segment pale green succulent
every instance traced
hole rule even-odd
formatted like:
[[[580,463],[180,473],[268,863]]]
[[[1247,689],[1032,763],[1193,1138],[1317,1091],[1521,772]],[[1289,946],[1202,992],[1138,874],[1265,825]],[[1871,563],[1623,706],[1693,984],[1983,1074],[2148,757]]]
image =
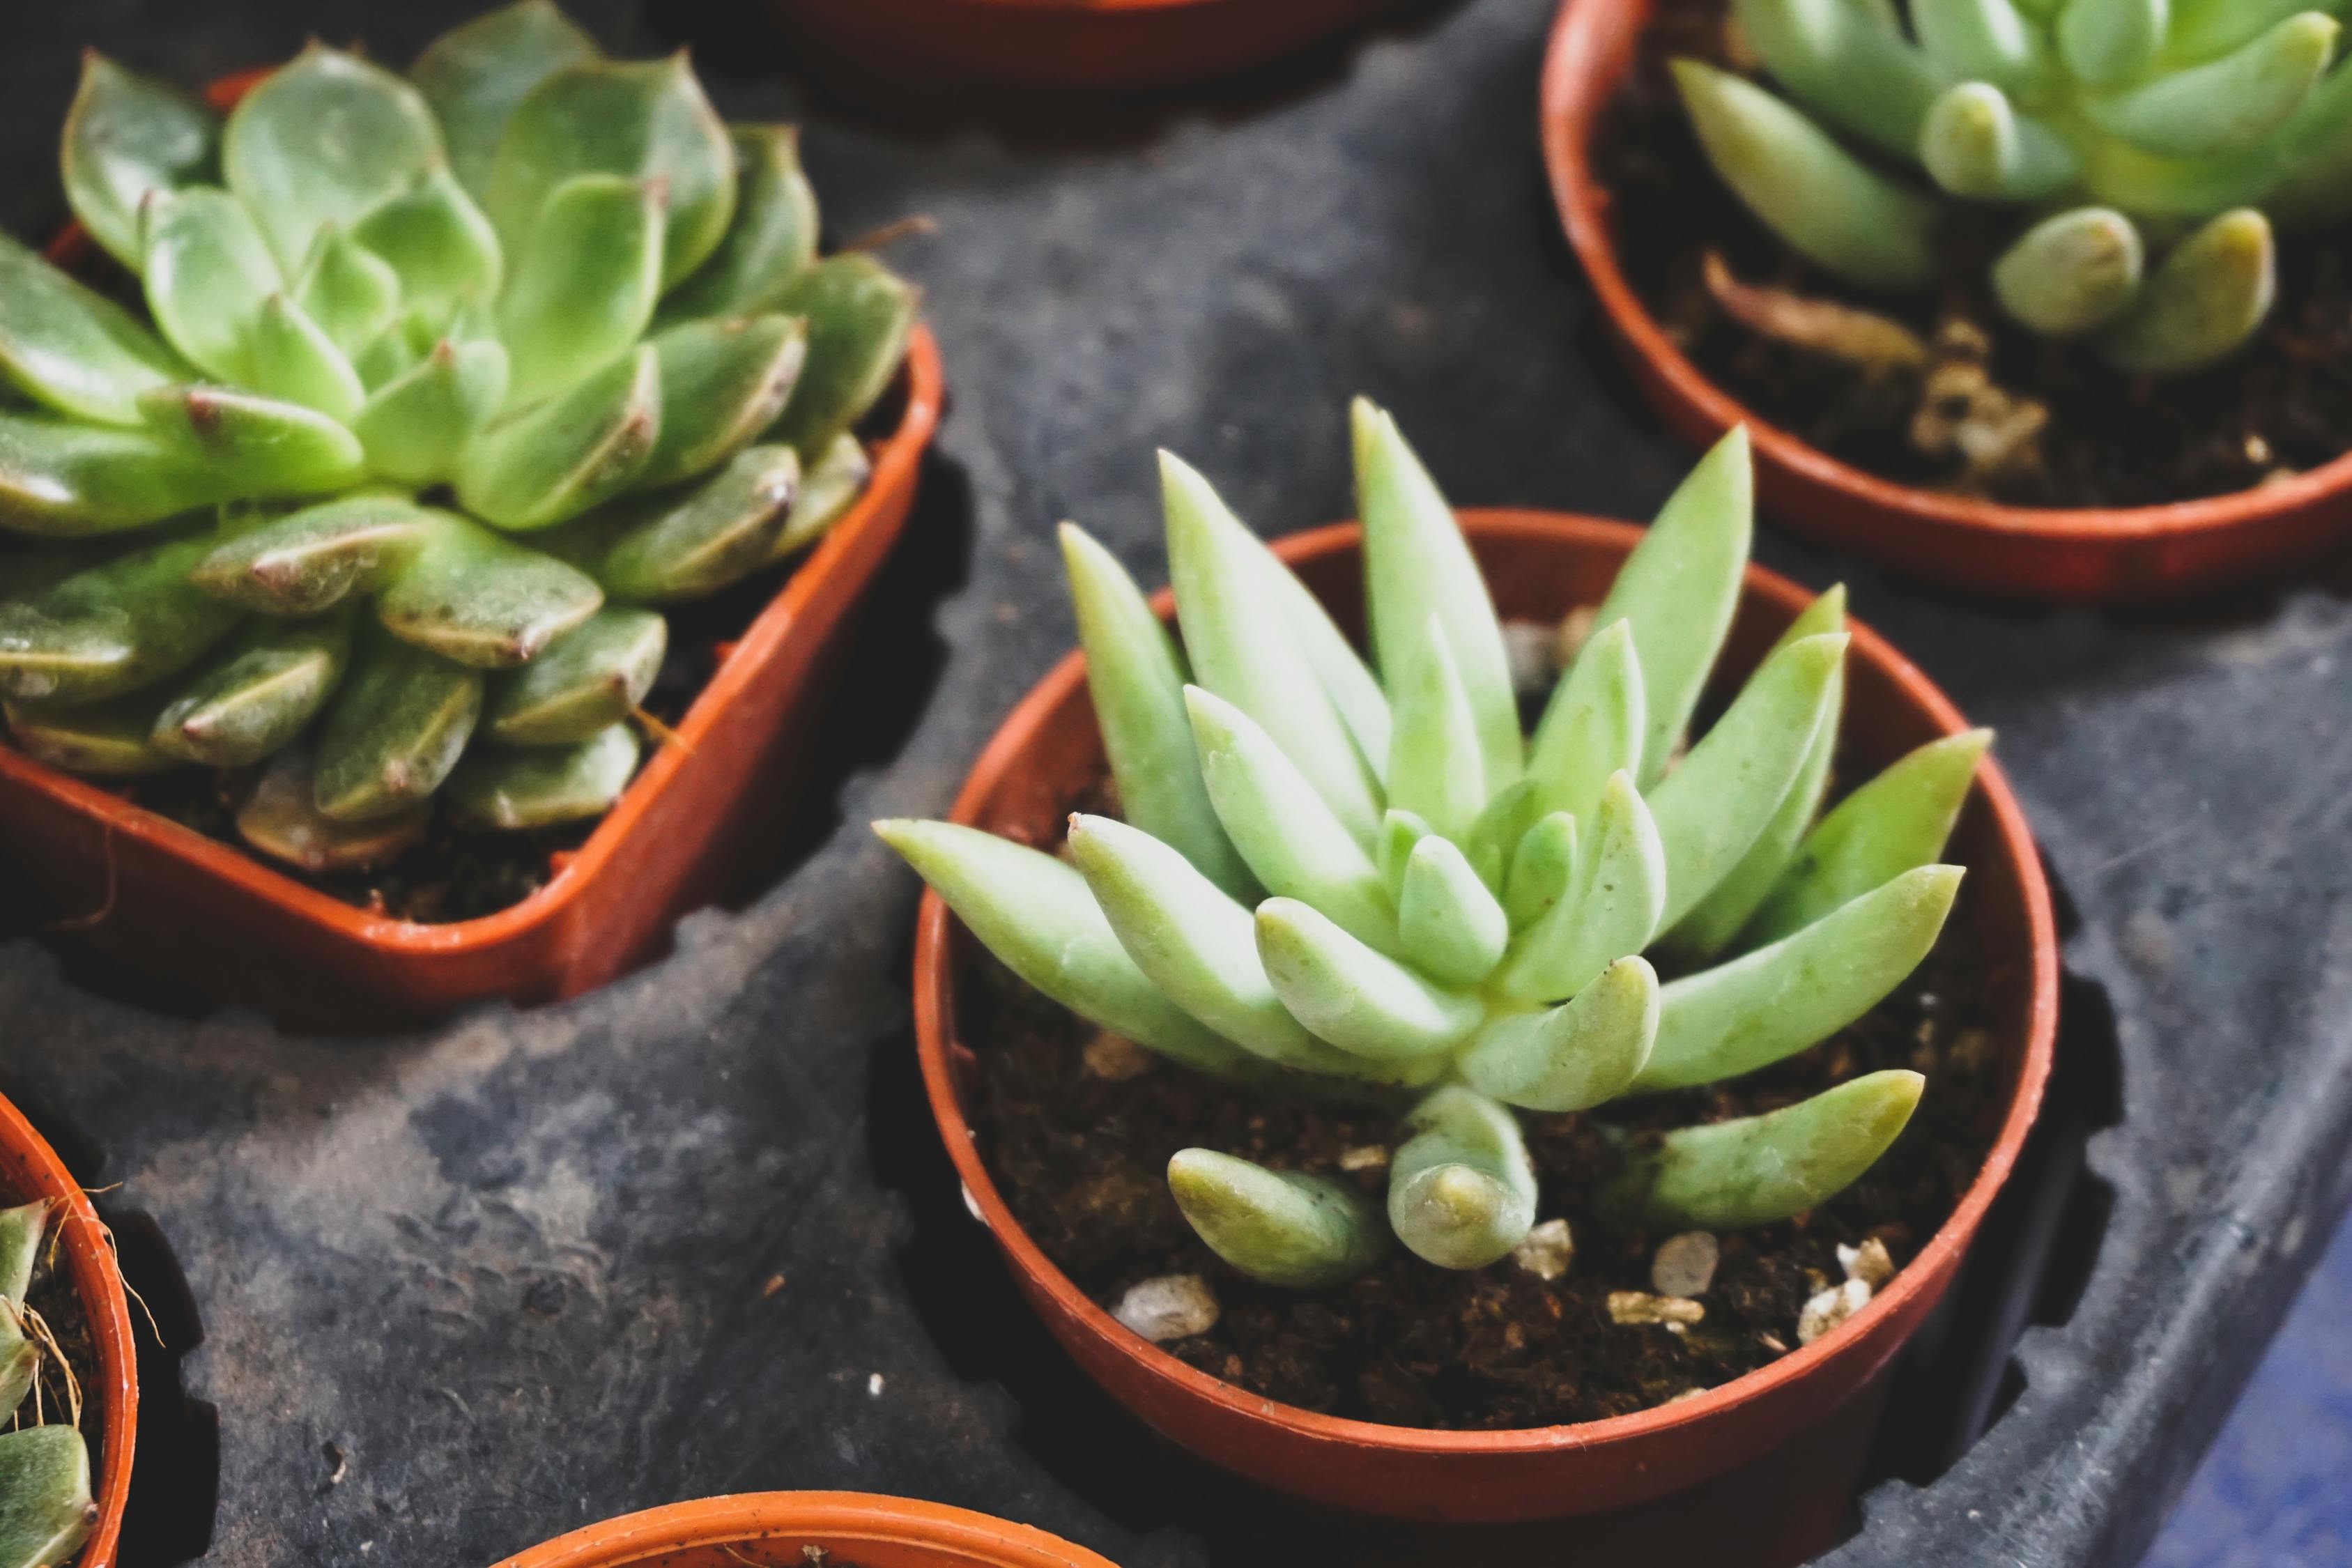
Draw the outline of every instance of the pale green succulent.
[[[51,1208],[46,1200],[0,1211],[0,1409],[12,1418],[9,1429],[0,1432],[0,1568],[55,1568],[70,1558],[87,1538],[97,1519],[88,1446],[78,1428],[79,1405],[37,1388],[45,1357],[54,1353],[54,1342],[26,1306]],[[52,1380],[71,1386],[58,1368],[51,1367]]]
[[[1496,610],[1453,513],[1388,416],[1360,402],[1354,426],[1371,667],[1297,581],[1180,460],[1162,458],[1168,544],[1182,651],[1112,556],[1074,526],[1062,532],[1092,697],[1125,818],[1073,816],[1066,860],[959,825],[898,820],[876,825],[992,952],[1027,983],[1102,1027],[1249,1090],[1406,1098],[1410,1135],[1392,1158],[1386,1226],[1349,1186],[1198,1149],[1177,1152],[1168,1169],[1176,1201],[1212,1249],[1251,1276],[1300,1288],[1343,1280],[1379,1256],[1390,1229],[1432,1263],[1474,1268],[1508,1254],[1536,1221],[1537,1182],[1511,1107],[1557,1113],[1752,1072],[1831,1036],[1883,999],[1930,950],[1962,874],[1936,863],[1989,738],[1979,731],[1933,742],[1886,770],[1816,823],[1836,747],[1846,645],[1839,589],[1808,608],[1686,755],[1679,747],[1740,598],[1752,522],[1748,439],[1738,430],[1697,466],[1627,562],[1531,737],[1525,736]],[[1590,1201],[1629,1224],[1751,1227],[1816,1205],[1860,1176],[1903,1129],[1924,1084],[1914,1072],[1865,1075],[1784,1110],[1626,1144],[1622,1173]],[[1689,971],[1665,984],[1642,953],[1656,944]]]
[[[1907,0],[1907,29],[1891,0],[1731,0],[1742,36],[1797,107],[1748,80],[1685,58],[1674,66],[1683,101],[1709,161],[1747,206],[1805,257],[1857,284],[1889,290],[1922,290],[1935,280],[1940,225],[1956,201],[2016,205],[2031,221],[1993,266],[1990,283],[2005,312],[2032,331],[2053,337],[2085,336],[2121,370],[2162,375],[2207,366],[2243,346],[2271,310],[2276,290],[2273,225],[2328,222],[2352,214],[2352,73],[2333,68],[2341,0]],[[1895,177],[1849,148],[1847,141],[1923,172],[1930,184]]]
[[[16,396],[0,405],[0,527],[44,542],[0,553],[0,697],[19,745],[68,771],[121,778],[187,764],[264,770],[237,817],[248,843],[313,870],[375,862],[421,834],[436,795],[474,823],[522,828],[599,815],[628,782],[639,753],[630,718],[665,656],[664,605],[707,595],[801,550],[851,506],[869,468],[852,428],[887,388],[911,330],[914,291],[866,254],[816,259],[817,210],[789,127],[723,124],[684,59],[613,61],[545,0],[520,0],[436,40],[404,77],[320,45],[255,83],[227,117],[92,54],[63,137],[64,187],[84,229],[130,271],[143,310],[129,308],[0,236],[0,374]]]

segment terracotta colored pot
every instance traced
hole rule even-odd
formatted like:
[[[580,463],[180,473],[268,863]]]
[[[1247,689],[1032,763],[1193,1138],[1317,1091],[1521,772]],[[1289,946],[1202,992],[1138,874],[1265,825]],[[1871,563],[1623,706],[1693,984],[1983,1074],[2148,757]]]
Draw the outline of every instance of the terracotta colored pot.
[[[677,1503],[591,1525],[507,1559],[496,1568],[624,1568],[657,1563],[663,1568],[809,1568],[811,1547],[856,1568],[1115,1568],[1107,1560],[1032,1528],[938,1504],[861,1493],[810,1491],[755,1493]]]
[[[2352,532],[2352,454],[2288,479],[2216,498],[2126,509],[2044,509],[2004,505],[1900,485],[1842,463],[1745,407],[1693,365],[1648,310],[1622,273],[1612,232],[1612,198],[1588,161],[1591,140],[1631,67],[1651,0],[1565,0],[1551,37],[1541,88],[1541,130],[1552,188],[1570,239],[1639,384],[1670,425],[1702,446],[1744,421],[1754,437],[1759,498],[1775,518],[1791,527],[1928,579],[1990,593],[2072,601],[2147,599],[2203,589],[2307,561]]]
[[[1987,762],[1954,841],[1953,858],[1970,868],[1957,919],[1972,922],[1986,958],[1988,998],[2011,1081],[2006,1114],[1991,1152],[1948,1221],[1865,1310],[1812,1344],[1701,1395],[1631,1415],[1571,1426],[1496,1432],[1431,1431],[1335,1418],[1261,1398],[1197,1371],[1124,1328],[1075,1287],[1020,1227],[995,1186],[965,1115],[963,1096],[977,1061],[956,1030],[959,973],[971,947],[937,894],[926,894],[918,924],[913,1008],[929,1101],[961,1180],[1034,1308],[1087,1372],[1150,1426],[1204,1458],[1288,1492],[1369,1512],[1458,1522],[1538,1519],[1620,1507],[1681,1489],[1749,1460],[1828,1417],[1887,1363],[1941,1297],[2036,1118],[2055,1037],[2059,963],[2049,892],[2025,821],[1999,768]],[[954,820],[1036,842],[1050,842],[1072,800],[1107,771],[1078,654],[1070,655],[1020,703],[982,754],[953,808]],[[1468,510],[1461,519],[1504,616],[1550,619],[1599,600],[1641,532],[1632,526],[1555,513]],[[1854,766],[1874,771],[1926,741],[1968,727],[1956,708],[1881,637],[1855,625],[1848,668],[1846,732]],[[1296,535],[1275,547],[1346,625],[1360,624],[1359,530],[1347,524]],[[1749,670],[1811,596],[1788,579],[1754,566],[1722,667],[1731,675]]]
[[[887,76],[933,81],[981,81],[997,85],[1071,89],[1164,86],[1235,72],[1276,59],[1396,5],[1399,0],[776,0],[787,26]]]
[[[47,1198],[52,1205],[51,1227],[93,1340],[103,1420],[95,1433],[85,1427],[95,1467],[93,1490],[100,1518],[75,1561],[76,1568],[113,1568],[131,1479],[139,1411],[135,1349],[126,1292],[110,1238],[82,1189],[48,1144],[9,1101],[0,1098],[0,1197],[14,1205]]]

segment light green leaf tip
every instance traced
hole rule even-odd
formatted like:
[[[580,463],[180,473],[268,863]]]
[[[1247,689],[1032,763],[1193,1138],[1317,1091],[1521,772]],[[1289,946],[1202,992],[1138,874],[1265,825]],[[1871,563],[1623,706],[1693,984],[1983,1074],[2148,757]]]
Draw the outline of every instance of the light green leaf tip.
[[[1351,1189],[1329,1178],[1269,1171],[1236,1157],[1202,1149],[1186,1149],[1171,1157],[1168,1183],[1183,1216],[1211,1250],[1244,1275],[1279,1287],[1313,1290],[1344,1283],[1369,1269],[1386,1249],[1386,1234],[1371,1204]]]

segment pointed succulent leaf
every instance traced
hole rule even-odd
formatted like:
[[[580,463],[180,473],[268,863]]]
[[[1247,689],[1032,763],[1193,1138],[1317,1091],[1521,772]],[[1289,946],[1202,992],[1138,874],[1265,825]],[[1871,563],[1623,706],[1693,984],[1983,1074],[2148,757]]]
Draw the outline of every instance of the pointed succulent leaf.
[[[254,387],[270,397],[308,407],[341,423],[349,423],[367,395],[357,373],[324,331],[282,293],[273,293],[264,303],[248,344]]]
[[[2061,56],[2073,75],[2094,87],[2113,87],[2136,78],[2154,61],[2163,47],[2168,22],[2168,0],[2068,0],[2057,16],[2055,36]]]
[[[1492,891],[1504,891],[1509,865],[1527,832],[1546,814],[1544,795],[1532,776],[1523,776],[1519,782],[1492,796],[1471,824],[1461,844],[1467,860]]]
[[[1935,275],[1935,204],[1864,164],[1802,114],[1754,83],[1685,58],[1674,62],[1675,79],[1708,162],[1749,210],[1797,250],[1841,277],[1866,288],[1902,291],[1925,286]]]
[[[1914,970],[1932,947],[1957,895],[1963,872],[1957,867],[1927,866],[1908,871],[1780,942],[1670,983],[1663,989],[1657,1041],[1633,1090],[1645,1093],[1716,1081],[1766,1067],[1823,1039],[1865,1013]]]
[[[313,797],[319,813],[341,822],[370,822],[399,816],[430,798],[459,761],[478,715],[484,686],[480,672],[378,631],[358,639],[348,675],[334,697],[318,742]]]
[[[292,299],[348,358],[355,358],[383,335],[398,311],[402,289],[400,277],[385,260],[363,247],[340,225],[329,225],[320,231],[293,285]]]
[[[89,777],[125,778],[151,774],[175,766],[181,759],[153,744],[152,731],[159,707],[171,695],[167,689],[150,688],[102,701],[59,709],[42,705],[5,704],[10,735],[26,753],[59,771]],[[6,1373],[16,1339],[5,1324],[0,1329],[0,1403],[10,1397]]]
[[[1243,1274],[1272,1285],[1309,1290],[1344,1283],[1369,1269],[1386,1249],[1386,1232],[1373,1205],[1355,1191],[1328,1177],[1268,1171],[1245,1160],[1203,1149],[1185,1149],[1170,1159],[1167,1182],[1181,1214],[1212,1251]]]
[[[520,748],[486,747],[471,750],[451,774],[442,793],[460,819],[504,830],[541,828],[596,817],[610,810],[625,791],[636,768],[640,748],[635,733],[625,722],[614,722],[586,740],[565,745]]]
[[[533,544],[586,572],[618,603],[659,604],[702,597],[743,577],[774,558],[775,542],[796,510],[800,486],[800,458],[788,447],[764,445],[744,448],[714,473],[687,489],[614,501],[533,540]]]
[[[1502,907],[1460,850],[1446,838],[1433,835],[1422,838],[1406,858],[1399,900],[1399,931],[1415,966],[1447,984],[1471,986],[1485,979],[1501,959],[1509,937],[1509,921]]]
[[[511,397],[525,405],[574,384],[630,351],[649,322],[660,284],[662,196],[659,186],[611,175],[584,174],[550,194],[533,226],[517,248],[513,279],[499,302],[499,331],[512,361]]]
[[[511,251],[539,226],[541,205],[567,182],[582,175],[604,175],[655,185],[666,194],[660,287],[677,284],[717,248],[729,227],[737,197],[734,146],[682,53],[662,60],[637,62],[595,60],[562,67],[542,78],[513,109],[496,149],[484,206]]]
[[[1801,100],[1815,106],[1842,129],[1866,139],[1885,152],[1909,157],[1929,105],[1950,78],[1888,21],[1852,0],[1735,0],[1733,10],[1742,34],[1775,78]]]
[[[0,1433],[0,1562],[35,1568],[69,1562],[94,1527],[100,1513],[91,1495],[89,1460],[86,1442],[77,1428],[61,1422]]]
[[[335,419],[299,405],[221,387],[202,386],[156,388],[140,395],[139,405],[149,426],[197,462],[216,482],[223,498],[254,499],[319,494],[357,484],[364,476],[364,455],[357,437]]]
[[[263,619],[254,622],[191,679],[173,689],[166,704],[151,717],[150,744],[163,757],[215,767],[241,767],[259,762],[293,742],[325,704],[341,680],[350,657],[352,616],[345,606],[321,616],[304,620]]]
[[[407,82],[355,55],[315,44],[248,90],[229,116],[222,139],[221,161],[225,184],[261,226],[281,266],[290,272],[308,256],[322,224],[346,224],[411,184],[443,157],[439,132],[429,105]]]
[[[475,435],[486,427],[504,399],[509,382],[509,360],[504,347],[489,340],[454,344],[445,338],[418,363],[373,391],[351,418],[351,429],[362,445],[370,471],[383,479],[407,485],[428,485],[450,478]]]
[[[873,823],[874,830],[914,868],[989,951],[1029,985],[1094,1024],[1186,1066],[1221,1079],[1268,1079],[1265,1067],[1176,1006],[1129,957],[1077,869],[1047,854],[970,827],[939,822],[892,819]]]
[[[602,54],[593,40],[573,25],[551,0],[517,0],[442,34],[419,55],[407,74],[430,105],[441,127],[451,169],[477,196],[487,192],[499,143],[515,110],[533,89],[562,68],[597,60]]]
[[[2339,0],[2315,4],[2311,0],[2172,0],[2165,51],[2168,59],[2202,60],[2230,52],[2291,17],[2308,11],[2336,12],[2341,8]]]
[[[1074,524],[1063,523],[1059,537],[1087,670],[1089,694],[1127,821],[1182,854],[1213,884],[1235,898],[1254,900],[1261,890],[1218,820],[1202,777],[1183,693],[1187,672],[1181,654],[1130,576],[1110,552]]]
[[[1589,818],[1610,776],[1622,769],[1639,773],[1649,733],[1643,676],[1631,623],[1620,615],[1588,640],[1549,699],[1535,733],[1528,769],[1544,809]]]
[[[144,546],[80,571],[27,599],[0,605],[0,696],[21,702],[68,705],[101,700],[138,689],[193,664],[231,630],[243,613],[206,595],[188,581],[191,568],[210,550],[210,539],[194,536]]]
[[[1433,612],[1424,624],[1424,637],[1405,650],[1392,687],[1394,721],[1386,776],[1389,800],[1429,822],[1435,832],[1449,837],[1463,837],[1488,798],[1475,715],[1436,614]]]
[[[1848,795],[1804,838],[1795,857],[1740,938],[1750,946],[1780,941],[1914,868],[1932,864],[1941,855],[1991,737],[1991,731],[1978,729],[1938,739],[1915,750]]]
[[[282,287],[282,278],[259,229],[236,198],[216,187],[196,186],[177,192],[152,191],[142,211],[145,299],[159,328],[173,348],[209,374],[234,383],[251,376],[247,342],[265,300]]]
[[[1392,721],[1388,700],[1371,671],[1316,597],[1279,558],[1260,543],[1259,549],[1295,651],[1313,671],[1352,736],[1368,766],[1383,778],[1391,743]]]
[[[1440,1089],[1422,1102],[1407,1119],[1412,1134],[1395,1152],[1391,1166],[1388,1215],[1392,1231],[1414,1254],[1444,1268],[1474,1269],[1496,1262],[1516,1247],[1533,1226],[1538,1194],[1534,1171],[1517,1121],[1508,1110],[1472,1089],[1455,1085]]]
[[[451,310],[464,300],[489,300],[498,297],[504,274],[504,257],[496,231],[448,168],[436,165],[424,173],[406,189],[386,198],[359,218],[352,227],[352,239],[391,268],[407,301],[434,301]]]
[[[1260,904],[1255,913],[1256,947],[1265,971],[1286,1008],[1314,1035],[1353,1055],[1390,1065],[1429,1062],[1465,1037],[1479,1023],[1485,1008],[1476,996],[1433,984],[1407,967],[1364,944],[1315,909],[1294,899],[1275,896]]]
[[[2077,336],[2104,325],[2126,307],[2141,285],[2144,252],[2138,230],[2127,217],[2109,207],[2074,208],[2038,223],[2010,246],[1990,269],[1994,291],[2007,313],[2036,333],[2052,337]]]
[[[1427,823],[1411,812],[1391,808],[1385,816],[1373,847],[1375,866],[1381,883],[1393,899],[1401,893],[1405,868],[1413,848],[1433,831]]]
[[[2267,316],[2276,294],[2275,246],[2269,222],[2258,209],[2240,208],[2219,216],[2178,243],[2148,276],[2126,310],[2094,340],[2101,353],[2118,368],[2133,374],[2174,374],[2203,367],[2229,355],[2247,342]]]
[[[1521,838],[1513,856],[1506,880],[1506,907],[1515,929],[1531,928],[1570,892],[1577,866],[1580,837],[1577,817],[1563,812],[1553,812],[1538,820]]]
[[[831,258],[794,274],[766,304],[765,310],[803,317],[808,324],[808,355],[792,397],[768,438],[791,444],[807,458],[861,421],[887,390],[905,354],[919,300],[918,292],[869,255],[853,254]]]
[[[315,875],[365,868],[389,861],[423,837],[431,817],[431,803],[423,801],[386,816],[361,821],[343,821],[321,814],[317,805],[315,759],[308,745],[294,744],[276,752],[236,815],[238,835],[253,848]]]
[[[771,426],[791,395],[808,351],[806,327],[801,318],[769,314],[697,321],[669,329],[653,338],[661,380],[662,426],[655,449],[635,482],[640,489],[678,483],[713,468]]]
[[[410,559],[433,525],[433,515],[403,497],[358,496],[306,508],[240,533],[204,553],[189,572],[189,582],[205,593],[235,605],[277,617],[319,615],[353,592],[372,592]]]
[[[662,319],[672,321],[768,310],[777,290],[814,261],[819,228],[816,197],[800,163],[797,130],[792,126],[759,124],[730,127],[738,169],[736,208],[725,237],[706,262],[668,293],[661,307]]]
[[[2011,89],[2036,86],[2050,65],[2044,34],[2009,0],[1913,0],[1910,15],[1921,45],[1934,61],[1958,78],[1979,79]]]
[[[1649,810],[1625,773],[1613,775],[1594,815],[1590,841],[1566,892],[1534,922],[1521,931],[1495,982],[1505,994],[1522,1002],[1550,1002],[1575,994],[1619,958],[1641,952],[1659,928],[1669,886],[1667,862]]]
[[[481,433],[457,465],[457,495],[467,511],[504,529],[541,529],[580,514],[625,490],[641,470],[658,437],[661,420],[658,366],[652,346],[645,345],[554,398],[504,416]]]
[[[1541,1011],[1492,1015],[1460,1055],[1458,1065],[1465,1083],[1508,1104],[1545,1112],[1570,1112],[1601,1104],[1622,1094],[1645,1064],[1657,1030],[1660,986],[1652,965],[1638,954],[1617,960],[1566,1003]]]
[[[131,312],[72,279],[11,237],[0,234],[0,374],[26,395],[64,415],[110,425],[131,426],[141,422],[135,400],[142,390],[191,379],[190,367]]]
[[[1864,1075],[1779,1111],[1667,1132],[1653,1145],[1631,1151],[1623,1173],[1599,1194],[1603,1209],[1654,1233],[1697,1228],[1724,1232],[1766,1225],[1819,1206],[1849,1186],[1873,1165],[1906,1127],[1926,1082],[1916,1071],[1888,1070]]]
[[[1305,792],[1330,812],[1359,842],[1369,842],[1383,810],[1378,785],[1345,722],[1313,672],[1295,653],[1283,609],[1258,552],[1261,547],[1198,473],[1170,454],[1161,454],[1161,475],[1170,563],[1184,642],[1196,682],[1280,741],[1296,773],[1310,783]],[[1252,854],[1229,818],[1225,825],[1246,858]]]
[[[603,604],[603,593],[594,581],[578,569],[453,513],[437,513],[412,557],[394,569],[376,598],[377,617],[395,637],[458,664],[485,668],[507,668],[530,661],[557,638],[587,620]]]
[[[874,465],[854,436],[845,433],[828,444],[812,464],[804,465],[802,487],[790,505],[784,527],[769,551],[766,564],[778,563],[814,544],[836,523],[848,515],[864,495]]]
[[[21,1309],[28,1291],[47,1229],[51,1203],[47,1199],[38,1199],[0,1212],[0,1300]]]
[[[587,742],[635,711],[655,682],[667,649],[667,621],[657,612],[609,606],[551,643],[543,654],[518,668],[494,678],[487,692],[480,730],[488,739],[511,746],[564,746]]]
[[[135,273],[144,264],[140,214],[149,191],[172,190],[208,179],[215,165],[220,120],[211,110],[171,86],[127,69],[94,51],[85,51],[79,84],[65,125],[61,157],[65,193],[77,218],[103,248]]]
[[[1957,195],[1985,200],[2037,201],[2061,193],[2080,177],[2083,164],[2071,146],[2039,119],[2018,111],[2003,89],[1987,81],[1959,83],[1937,100],[1922,127],[1918,160],[1940,186]]]
[[[178,443],[153,430],[90,426],[44,415],[0,412],[0,526],[21,534],[74,538],[137,528],[228,498],[236,489]]]
[[[2320,11],[2307,11],[2282,21],[2236,50],[2207,63],[2166,73],[2114,94],[2085,99],[2083,112],[2099,128],[2158,155],[2183,158],[2205,157],[2247,148],[2286,121],[2307,98],[2333,58],[2341,24]]]

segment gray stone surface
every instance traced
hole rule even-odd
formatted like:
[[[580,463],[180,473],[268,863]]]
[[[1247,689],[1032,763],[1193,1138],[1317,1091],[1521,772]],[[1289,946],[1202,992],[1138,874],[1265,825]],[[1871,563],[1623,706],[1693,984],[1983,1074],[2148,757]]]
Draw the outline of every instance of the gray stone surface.
[[[855,828],[839,831],[746,910],[688,919],[670,958],[592,998],[522,1016],[496,1007],[424,1034],[356,1042],[287,1039],[251,1016],[171,1016],[82,983],[33,941],[0,947],[0,1070],[97,1143],[115,1205],[152,1215],[176,1251],[206,1327],[186,1378],[221,1414],[217,1563],[463,1568],[599,1517],[688,1495],[790,1485],[905,1491],[1037,1521],[1136,1567],[1361,1560],[1297,1512],[1214,1484],[1138,1438],[1041,1345],[961,1215],[914,1093],[905,994],[914,881]],[[851,743],[881,752],[841,791],[844,819],[942,809],[974,750],[1069,638],[1047,527],[1076,516],[1154,577],[1151,447],[1183,451],[1270,533],[1345,514],[1343,400],[1361,389],[1391,405],[1455,500],[1645,515],[1686,463],[1611,363],[1543,193],[1532,116],[1547,0],[1475,0],[1290,88],[1110,138],[811,119],[807,151],[837,236],[920,211],[941,228],[897,258],[927,285],[956,398],[898,592],[852,685]],[[2347,1197],[2352,1100],[2350,612],[2327,585],[2167,617],[1994,609],[1942,598],[1769,532],[1761,557],[1811,584],[1847,578],[1858,616],[1895,637],[1978,719],[2000,728],[2000,752],[2080,913],[2070,1067],[2082,1122],[2120,1089],[2121,1122],[2094,1134],[2058,1262],[2086,1282],[2069,1321],[2025,1331],[2022,1389],[1991,1433],[1930,1488],[1882,1487],[1841,1564],[2128,1563],[2137,1555]],[[85,43],[189,80],[285,55],[312,31],[400,59],[465,4],[91,0],[18,11],[0,66],[0,217],[21,235],[58,221],[52,139]],[[733,110],[785,111],[765,34],[717,5],[588,13],[615,39],[693,38]]]

